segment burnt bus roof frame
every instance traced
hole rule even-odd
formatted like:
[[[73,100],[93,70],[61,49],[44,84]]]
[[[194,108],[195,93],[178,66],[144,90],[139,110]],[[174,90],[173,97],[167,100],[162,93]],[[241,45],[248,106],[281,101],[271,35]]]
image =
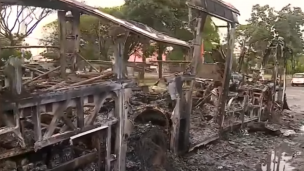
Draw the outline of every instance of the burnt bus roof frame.
[[[240,14],[239,10],[238,10],[230,4],[225,2],[221,0],[194,0],[191,2],[189,1],[185,3],[191,8],[207,13],[207,14],[216,18],[218,18],[227,22],[232,23],[238,24],[238,15],[240,15]]]
[[[161,42],[180,46],[190,48],[190,43],[171,37],[159,32],[148,26],[138,22],[135,24],[122,19],[117,18],[104,12],[97,9],[96,8],[74,0],[0,0],[0,3],[4,5],[22,5],[53,9],[60,10],[65,10],[70,11],[76,10],[81,12],[85,14],[94,16],[116,24],[126,29],[148,38],[157,42]]]
[[[196,15],[194,20],[195,24],[195,37],[193,41],[193,50],[191,68],[191,73],[196,76],[197,69],[202,62],[201,62],[203,55],[201,52],[201,46],[203,42],[203,33],[202,29],[206,21],[208,15],[222,20],[227,22],[227,30],[228,34],[227,39],[228,48],[227,55],[225,63],[225,69],[222,84],[223,82],[222,89],[219,99],[218,112],[218,123],[220,128],[218,133],[216,137],[220,137],[223,132],[223,127],[225,112],[225,108],[228,97],[228,91],[229,83],[231,75],[232,67],[232,61],[234,42],[234,37],[235,27],[238,22],[237,16],[240,14],[238,10],[231,5],[222,1],[218,0],[188,0],[187,4],[189,9],[194,9]],[[192,113],[192,94],[194,82],[192,81],[184,102],[179,102],[178,108],[183,109],[183,112],[179,113],[174,111],[173,120],[178,120],[177,124],[183,123],[183,126],[176,126],[173,132],[175,131],[175,134],[171,140],[172,144],[172,150],[176,153],[183,153],[189,151],[190,143],[190,116]],[[196,147],[201,146],[201,144],[211,140],[213,141],[214,137],[212,136],[193,146]],[[192,10],[189,10],[190,14]]]

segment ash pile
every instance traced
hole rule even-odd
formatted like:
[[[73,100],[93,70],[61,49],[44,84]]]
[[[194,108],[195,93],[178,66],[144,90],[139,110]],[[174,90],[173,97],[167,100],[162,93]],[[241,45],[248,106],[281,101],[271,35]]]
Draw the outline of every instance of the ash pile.
[[[184,171],[189,170],[185,162],[180,158],[176,156],[169,151],[169,136],[167,132],[161,127],[153,125],[149,123],[147,124],[139,124],[135,125],[135,131],[131,135],[128,141],[127,161],[126,164],[127,171]]]
[[[135,91],[130,101],[131,109],[128,116],[133,124],[134,125],[133,130],[128,139],[128,144],[126,168],[127,171],[183,171],[188,170],[188,167],[183,160],[169,151],[170,131],[171,122],[170,119],[170,115],[173,109],[173,105],[169,99],[170,95],[165,91],[161,92],[153,90],[151,92],[145,93],[141,91]]]

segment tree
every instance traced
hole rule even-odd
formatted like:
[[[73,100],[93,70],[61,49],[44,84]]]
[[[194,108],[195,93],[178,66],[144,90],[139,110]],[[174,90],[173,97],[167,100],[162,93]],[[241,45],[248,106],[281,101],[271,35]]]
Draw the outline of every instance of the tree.
[[[1,11],[0,20],[0,24],[1,28],[0,35],[8,39],[10,43],[11,46],[16,45],[22,42],[26,37],[32,33],[32,32],[43,18],[45,18],[49,13],[50,15],[51,10],[47,9],[36,8],[36,7],[21,6],[3,5]],[[12,16],[14,17],[17,16],[13,20]],[[14,24],[9,24],[11,22]]]
[[[43,27],[44,36],[42,40],[41,38],[39,42],[40,45],[49,46],[58,46],[59,44],[59,37],[58,26],[57,21],[54,21],[47,24]],[[57,59],[58,57],[58,50],[57,50],[53,48],[48,48],[43,52],[40,54],[50,59]]]
[[[164,1],[160,0],[127,0],[123,7],[127,18],[147,25],[153,28],[158,31],[165,33],[168,35],[176,37],[180,39],[187,39],[187,37],[182,37],[186,35],[184,34],[175,35],[177,32],[185,30],[187,25],[188,13],[187,15],[188,9],[187,7],[184,2],[185,1],[177,0]]]
[[[236,34],[238,42],[244,55],[247,59],[247,63],[253,65],[257,62],[257,58],[262,57],[269,43],[273,38],[275,33],[284,38],[285,43],[286,42],[287,46],[291,48],[295,56],[297,56],[303,53],[303,47],[304,43],[302,35],[303,31],[301,27],[304,23],[304,14],[301,9],[297,7],[293,7],[293,8],[288,5],[278,11],[268,5],[263,6],[257,5],[253,5],[252,10],[251,17],[247,20],[247,24],[238,26]]]
[[[25,45],[24,40],[27,36],[29,36],[43,18],[44,18],[52,11],[47,9],[42,9],[34,7],[20,6],[4,5],[1,7],[0,24],[0,40],[1,46],[8,46]],[[19,49],[5,49],[1,50],[0,57],[1,55],[0,65],[3,65],[3,62],[7,60],[11,56],[19,57],[23,56],[23,58],[29,59],[32,55],[30,51],[24,50],[23,52]]]
[[[0,66],[3,66],[5,62],[10,57],[19,57],[19,58],[23,57],[25,59],[30,59],[32,56],[31,51],[27,50],[24,50],[23,52],[19,49],[2,49],[0,52],[1,59],[0,60]],[[9,40],[5,38],[0,35],[0,43],[2,47],[7,46],[11,45]]]

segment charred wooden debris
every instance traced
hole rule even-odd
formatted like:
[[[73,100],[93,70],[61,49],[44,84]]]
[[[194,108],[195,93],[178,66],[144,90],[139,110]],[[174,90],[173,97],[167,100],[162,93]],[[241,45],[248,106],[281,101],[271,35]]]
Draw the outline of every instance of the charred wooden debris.
[[[172,165],[174,156],[185,153],[215,140],[228,131],[245,127],[246,123],[253,121],[263,121],[269,119],[276,110],[283,110],[283,102],[274,96],[276,89],[265,83],[251,83],[244,81],[244,75],[239,76],[232,73],[233,32],[239,13],[235,8],[221,1],[208,0],[188,1],[190,25],[195,36],[193,42],[189,43],[167,36],[139,23],[131,23],[106,14],[94,8],[76,1],[66,0],[14,0],[0,0],[1,5],[27,5],[58,10],[58,20],[60,31],[60,45],[52,48],[58,48],[60,52],[59,63],[46,62],[42,64],[24,63],[19,59],[13,57],[8,60],[1,70],[0,115],[0,170],[44,171],[79,170],[87,171],[94,170],[116,171],[133,170],[178,170],[178,166]],[[190,64],[186,71],[161,79],[166,86],[161,91],[155,90],[156,84],[149,88],[138,85],[135,80],[129,79],[125,73],[126,65],[123,60],[124,44],[131,33],[158,42],[177,45],[189,49],[192,56],[188,56]],[[79,55],[79,22],[82,14],[92,15],[120,26],[116,34],[112,35],[113,43],[115,47],[114,54],[113,69],[100,71]],[[227,22],[228,34],[228,49],[226,53],[220,48],[214,50],[212,55],[216,64],[204,64],[201,57],[202,30],[207,14],[219,18]],[[85,69],[80,69],[81,60],[86,63]],[[93,71],[86,70],[89,66]],[[72,15],[66,15],[70,11]]]

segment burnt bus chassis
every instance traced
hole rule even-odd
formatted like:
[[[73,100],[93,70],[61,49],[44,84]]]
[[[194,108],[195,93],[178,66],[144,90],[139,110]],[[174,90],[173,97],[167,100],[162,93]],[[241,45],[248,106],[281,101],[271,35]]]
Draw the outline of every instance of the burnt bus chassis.
[[[15,134],[20,144],[20,148],[14,149],[0,154],[0,159],[10,158],[16,156],[29,152],[39,150],[45,147],[59,143],[65,140],[70,140],[72,145],[74,139],[90,134],[95,136],[95,146],[97,151],[86,154],[52,169],[48,169],[53,171],[58,170],[73,170],[79,167],[94,161],[99,161],[98,165],[101,165],[100,160],[102,150],[111,149],[112,126],[115,126],[117,132],[116,137],[117,143],[115,151],[117,155],[116,160],[112,158],[111,150],[106,150],[105,165],[106,170],[111,170],[111,162],[117,161],[116,170],[123,170],[124,164],[125,153],[122,149],[126,149],[123,130],[125,121],[125,113],[127,113],[128,108],[125,107],[124,90],[132,87],[132,81],[128,80],[123,80],[118,70],[117,75],[117,81],[107,82],[82,86],[63,88],[59,90],[50,92],[44,92],[33,94],[28,97],[20,99],[14,102],[1,101],[1,114],[6,126],[0,130],[0,135],[11,132]],[[94,121],[98,114],[104,102],[109,96],[114,98],[116,106],[113,116],[109,116],[108,120],[101,124],[94,124]],[[25,139],[22,132],[22,120],[30,121],[34,126],[35,142],[33,146],[26,146]],[[75,125],[71,120],[65,116],[64,111],[71,107],[76,109],[77,119]],[[41,121],[41,114],[46,113],[53,116],[49,125],[43,125]],[[87,106],[94,106],[94,111],[85,117],[83,108]],[[62,127],[58,128],[57,124],[60,118],[65,123]],[[54,133],[56,129],[60,129],[59,133]],[[105,142],[102,148],[101,141]],[[116,66],[116,68],[122,68],[122,66]],[[118,65],[122,63],[117,62]]]
[[[239,11],[231,5],[226,3],[221,0],[190,0],[186,2],[189,10],[189,23],[193,29],[194,35],[194,39],[192,42],[192,55],[190,69],[190,75],[195,76],[198,69],[204,61],[202,61],[201,47],[203,42],[203,28],[208,15],[222,20],[227,22],[227,26],[216,26],[227,28],[227,33],[228,37],[227,42],[227,55],[225,63],[225,68],[222,83],[219,99],[219,106],[216,106],[218,111],[219,123],[220,131],[209,137],[198,144],[193,144],[190,147],[190,117],[192,113],[192,94],[194,87],[195,80],[185,76],[176,77],[173,81],[176,85],[177,98],[176,106],[174,109],[174,114],[172,117],[172,123],[170,145],[172,151],[177,154],[184,153],[193,149],[201,144],[205,144],[213,141],[221,135],[224,125],[226,113],[230,112],[226,110],[229,99],[228,94],[229,83],[232,70],[232,63],[234,44],[234,37],[235,27],[238,22],[238,15],[240,15]],[[185,81],[188,81],[191,80],[189,90],[184,94],[182,90],[182,86]],[[234,128],[234,125],[230,126]]]
[[[39,94],[19,100],[17,103],[3,102],[1,107],[3,118],[6,118],[6,125],[14,125],[14,127],[8,127],[5,129],[0,130],[0,135],[10,132],[14,132],[18,137],[21,147],[12,151],[8,151],[3,154],[1,154],[0,159],[11,157],[27,152],[35,150],[36,151],[50,145],[55,144],[68,139],[75,135],[86,132],[95,129],[94,133],[103,129],[108,129],[107,147],[108,145],[110,148],[111,140],[111,134],[110,130],[112,125],[118,123],[118,117],[121,112],[125,112],[125,108],[116,112],[113,118],[102,125],[97,124],[93,125],[91,124],[99,111],[98,110],[102,105],[105,99],[110,95],[114,94],[115,98],[120,102],[121,94],[119,97],[119,91],[131,84],[127,84],[111,83],[110,82],[101,84],[77,87]],[[22,125],[19,119],[31,119],[34,126],[35,139],[36,141],[33,147],[26,147],[24,141],[21,131],[22,129]],[[63,115],[63,112],[70,107],[75,107],[77,111],[77,127]],[[40,119],[40,113],[46,113],[54,115],[50,125],[41,125]],[[57,124],[57,119],[64,118],[68,124],[60,129],[62,133],[54,134]],[[94,105],[95,109],[88,118],[84,119],[84,114],[83,110],[85,105]],[[75,163],[82,163],[80,161],[87,157],[90,159],[85,162],[89,162],[95,159],[97,152],[80,157],[79,159],[75,159]],[[42,129],[46,130],[44,134],[42,133]],[[77,167],[77,164],[72,167],[68,166],[70,168]],[[110,154],[108,154],[107,159],[110,159]],[[65,127],[68,126],[69,130]]]
[[[128,108],[126,108],[126,99],[124,99],[124,89],[132,87],[133,83],[129,80],[123,80],[123,64],[122,55],[125,37],[124,36],[115,40],[116,47],[115,64],[114,68],[117,75],[117,81],[99,84],[75,87],[63,89],[53,92],[46,92],[39,94],[34,94],[30,97],[24,98],[14,102],[3,101],[0,108],[7,127],[0,129],[0,135],[9,132],[13,132],[18,138],[20,142],[20,149],[6,152],[0,156],[0,160],[11,157],[34,150],[38,150],[44,147],[66,140],[72,140],[87,134],[98,133],[101,131],[105,132],[106,138],[106,147],[105,170],[110,171],[113,160],[115,162],[113,170],[120,171],[125,170],[125,157],[127,144],[124,135],[124,125]],[[232,9],[220,1],[207,0],[209,6],[204,6],[205,1],[198,3],[188,3],[189,9],[195,10],[195,19],[197,27],[195,31],[195,39],[192,46],[187,43],[164,35],[156,32],[151,32],[149,28],[143,29],[139,28],[134,25],[101,12],[91,7],[81,3],[69,0],[55,0],[51,1],[47,0],[40,1],[30,0],[1,0],[2,5],[24,5],[61,10],[58,13],[59,26],[63,24],[64,18],[67,11],[71,11],[75,19],[74,24],[79,24],[79,16],[83,13],[96,16],[118,24],[128,30],[144,36],[156,41],[182,46],[187,48],[192,47],[193,53],[191,68],[191,75],[177,76],[173,81],[176,86],[178,97],[172,121],[170,148],[176,153],[185,152],[189,146],[189,138],[190,116],[192,112],[192,93],[193,81],[192,81],[190,89],[183,98],[182,87],[183,81],[193,80],[200,56],[200,48],[202,43],[201,32],[206,16],[209,15],[222,19],[228,22],[228,28],[233,27],[237,22],[233,14],[238,14],[235,9]],[[72,170],[87,163],[98,160],[100,166],[100,160],[101,147],[96,146],[98,151],[84,155],[50,170]],[[109,96],[114,96],[115,102],[115,111],[112,119],[103,124],[92,125],[97,114],[104,101]],[[35,139],[36,141],[33,147],[22,148],[25,144],[22,134],[22,125],[20,121],[23,118],[31,118],[34,125]],[[231,61],[227,60],[221,101],[225,105],[227,98],[227,90],[229,81],[229,77],[231,70]],[[69,107],[76,107],[77,118],[77,122],[76,126],[63,115],[63,111]],[[61,36],[60,57],[65,60],[66,56],[74,57],[64,48],[67,41],[64,40],[65,33],[61,31]],[[46,112],[54,115],[51,124],[46,126],[40,123],[40,112]],[[112,125],[116,127],[115,159],[113,159],[111,152],[111,129]],[[60,130],[61,134],[54,134],[57,118],[62,118],[66,124]],[[87,105],[95,106],[95,109],[90,116],[84,119],[83,107]],[[71,51],[76,53],[79,49],[79,39],[75,38],[79,31],[73,29],[75,46]],[[65,76],[65,70],[69,65],[63,60],[61,60],[61,66],[62,76]],[[232,46],[233,36],[229,36],[229,45]],[[231,48],[228,54],[228,59],[232,58]],[[219,111],[224,115],[224,109]],[[43,135],[42,130],[47,130]],[[233,28],[229,33],[233,33]]]
[[[4,127],[0,127],[0,135],[10,133],[14,134],[19,143],[20,147],[0,153],[0,162],[4,160],[30,152],[39,150],[49,146],[58,144],[66,140],[70,140],[70,144],[83,136],[87,135],[91,136],[93,147],[97,150],[79,157],[55,167],[49,169],[50,171],[69,170],[74,170],[86,164],[96,161],[99,169],[103,168],[107,171],[113,170],[120,171],[125,171],[126,150],[127,146],[124,129],[128,111],[127,99],[125,99],[125,90],[134,87],[134,82],[124,78],[123,68],[124,64],[122,56],[126,39],[131,33],[159,42],[178,45],[187,48],[191,47],[188,43],[159,33],[150,28],[143,25],[137,26],[128,22],[116,18],[77,1],[63,0],[36,0],[23,0],[17,1],[1,0],[2,5],[23,5],[54,9],[58,10],[58,20],[60,32],[60,68],[62,77],[67,79],[66,69],[68,68],[75,72],[77,68],[77,58],[75,54],[79,52],[79,23],[81,14],[86,14],[95,16],[118,25],[122,27],[122,33],[113,40],[115,48],[114,50],[115,62],[113,67],[116,75],[116,79],[112,81],[95,84],[62,88],[62,89],[50,92],[40,92],[31,94],[26,97],[12,100],[1,99],[1,117]],[[100,109],[108,97],[114,98],[115,102],[114,114],[110,114],[104,123],[100,124],[94,123]],[[28,145],[24,136],[23,121],[30,121],[33,125],[35,143]],[[64,113],[67,108],[72,108],[76,109],[76,125]],[[43,124],[41,120],[41,115],[46,113],[52,116],[51,122],[47,125]],[[84,109],[86,106],[94,106],[94,110],[85,118]],[[114,135],[111,130],[112,126],[115,130],[115,151],[111,151],[113,142],[111,137]],[[66,25],[68,21],[72,26],[70,36],[66,30]],[[59,118],[63,121],[64,125],[58,128]],[[67,17],[66,12],[71,11],[73,17]]]

